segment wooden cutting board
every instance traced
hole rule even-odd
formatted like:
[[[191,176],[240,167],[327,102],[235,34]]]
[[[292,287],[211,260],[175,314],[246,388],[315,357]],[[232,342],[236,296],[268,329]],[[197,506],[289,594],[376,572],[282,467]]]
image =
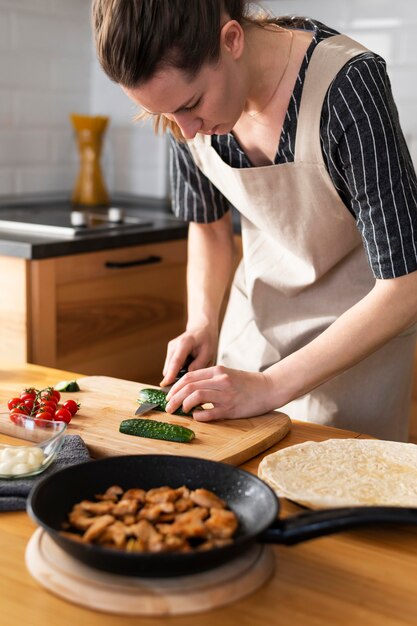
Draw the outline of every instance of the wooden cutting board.
[[[115,455],[132,454],[170,454],[200,457],[238,465],[258,454],[282,439],[290,429],[291,422],[287,415],[274,411],[258,417],[207,423],[196,422],[190,418],[173,415],[157,411],[153,411],[144,417],[188,427],[195,432],[196,438],[190,443],[176,443],[130,436],[119,433],[119,425],[122,420],[132,418],[138,405],[137,400],[140,389],[150,385],[103,376],[88,376],[77,380],[82,391],[75,393],[62,393],[62,399],[74,398],[81,403],[81,409],[72,420],[68,429],[68,434],[80,434],[95,458]]]
[[[223,565],[211,570],[187,576],[149,579],[116,575],[91,568],[76,560],[62,550],[42,529],[38,528],[32,536],[26,548],[26,565],[31,575],[46,589],[66,600],[93,610],[127,616],[160,616],[179,615],[199,613],[230,604],[245,597],[260,587],[272,576],[275,565],[275,557],[271,547],[264,545],[257,545]]]

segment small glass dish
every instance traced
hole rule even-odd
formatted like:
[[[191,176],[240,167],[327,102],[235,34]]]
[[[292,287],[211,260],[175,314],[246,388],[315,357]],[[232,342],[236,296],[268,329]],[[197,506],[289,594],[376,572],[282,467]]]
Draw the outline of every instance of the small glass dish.
[[[62,444],[67,425],[65,422],[34,419],[22,414],[12,414],[12,420],[9,414],[3,413],[0,417],[0,431],[1,435],[0,450],[0,479],[16,479],[29,477],[42,473],[54,460]]]

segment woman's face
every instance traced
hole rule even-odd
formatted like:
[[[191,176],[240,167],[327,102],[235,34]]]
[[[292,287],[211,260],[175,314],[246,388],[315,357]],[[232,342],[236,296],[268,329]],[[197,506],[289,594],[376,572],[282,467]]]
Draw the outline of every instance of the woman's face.
[[[232,130],[242,113],[247,96],[247,79],[244,67],[240,60],[240,55],[236,55],[226,47],[221,47],[219,61],[214,64],[205,64],[193,79],[189,79],[184,72],[174,67],[166,67],[160,71],[151,79],[138,88],[121,88],[139,106],[150,113],[162,115],[176,123],[180,128],[184,137],[188,139],[194,138],[197,133],[208,134],[226,134]]]

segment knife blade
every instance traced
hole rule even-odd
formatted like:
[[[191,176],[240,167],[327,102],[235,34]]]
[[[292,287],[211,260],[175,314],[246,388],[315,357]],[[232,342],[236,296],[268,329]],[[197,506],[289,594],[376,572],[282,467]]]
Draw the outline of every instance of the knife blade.
[[[179,371],[174,381],[171,385],[163,388],[167,393],[176,382],[183,376],[188,372],[188,368],[190,364],[194,359],[190,354],[186,359],[183,365]],[[144,402],[136,409],[135,414],[137,416],[145,415],[152,410],[158,407],[159,405],[158,403]]]

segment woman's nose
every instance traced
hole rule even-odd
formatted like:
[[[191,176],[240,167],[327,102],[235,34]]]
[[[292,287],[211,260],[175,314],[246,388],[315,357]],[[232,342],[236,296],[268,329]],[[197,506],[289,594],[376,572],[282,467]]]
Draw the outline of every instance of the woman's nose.
[[[202,126],[202,120],[197,117],[193,117],[188,113],[184,114],[176,114],[172,116],[174,120],[179,127],[183,135],[187,139],[193,139]]]

